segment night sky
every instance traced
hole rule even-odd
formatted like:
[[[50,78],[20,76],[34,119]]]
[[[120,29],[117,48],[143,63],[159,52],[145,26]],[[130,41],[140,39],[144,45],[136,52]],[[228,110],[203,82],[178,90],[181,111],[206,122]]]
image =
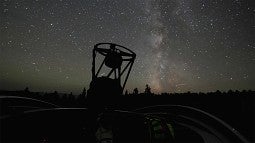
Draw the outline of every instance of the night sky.
[[[113,42],[127,47],[135,52],[137,56],[126,87],[131,92],[136,86],[142,93],[146,84],[149,84],[153,92],[157,93],[164,92],[198,92],[237,90],[250,89],[255,90],[255,13],[254,0],[118,0],[46,0],[1,0],[0,11],[0,89],[9,90],[20,90],[28,86],[31,91],[56,91],[67,93],[71,92],[78,94],[82,92],[83,87],[89,88],[91,77],[92,49],[95,44],[101,42]]]

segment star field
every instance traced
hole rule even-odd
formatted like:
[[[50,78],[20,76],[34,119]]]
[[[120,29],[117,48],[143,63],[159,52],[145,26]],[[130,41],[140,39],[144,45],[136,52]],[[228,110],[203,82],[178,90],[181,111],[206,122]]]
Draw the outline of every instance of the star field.
[[[138,55],[126,87],[130,92],[136,87],[142,92],[145,88],[145,84],[149,84],[154,92],[204,92],[220,90],[225,91],[230,89],[237,90],[250,89],[255,90],[255,39],[255,8],[252,0],[169,0],[114,0],[110,1],[104,0],[91,1],[83,0],[75,0],[71,1],[63,0],[56,1],[42,0],[27,1],[9,0],[2,0],[0,7],[0,85],[1,89],[14,90],[23,89],[27,86],[33,91],[52,91],[80,93],[84,87],[88,88],[91,80],[91,66],[93,45],[100,42],[111,42],[128,47]]]

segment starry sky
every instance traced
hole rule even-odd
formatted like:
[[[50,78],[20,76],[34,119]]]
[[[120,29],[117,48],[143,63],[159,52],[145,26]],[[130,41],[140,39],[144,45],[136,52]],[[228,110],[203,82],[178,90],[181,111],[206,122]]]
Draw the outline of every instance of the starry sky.
[[[15,90],[24,89],[27,85],[31,91],[56,91],[67,93],[72,92],[78,94],[82,92],[83,87],[89,88],[91,77],[92,49],[95,44],[101,42],[113,42],[133,50],[138,55],[125,88],[131,92],[136,86],[142,93],[147,83],[155,93],[168,92],[206,92],[219,90],[223,91],[232,90],[255,89],[255,12],[254,0],[51,0],[1,0],[0,9],[0,89]]]

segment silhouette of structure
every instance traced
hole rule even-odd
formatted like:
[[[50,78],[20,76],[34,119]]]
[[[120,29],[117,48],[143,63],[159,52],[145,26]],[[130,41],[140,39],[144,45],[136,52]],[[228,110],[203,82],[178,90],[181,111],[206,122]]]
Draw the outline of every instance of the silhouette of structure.
[[[146,86],[144,93],[147,94],[151,94],[151,89],[147,83]]]
[[[135,88],[133,91],[133,95],[138,95],[139,91],[138,92],[138,88]]]
[[[104,107],[107,103],[111,104],[114,99],[120,95],[121,95],[124,89],[131,70],[135,59],[136,55],[134,52],[127,48],[123,46],[112,43],[99,43],[94,46],[93,52],[92,71],[92,80],[90,84],[90,87],[87,93],[88,97],[88,99],[94,103],[92,104],[98,103]],[[99,65],[96,65],[96,60],[99,60],[98,56],[99,56],[103,57],[103,61]],[[102,70],[103,66],[108,72],[107,74],[106,71]],[[105,73],[103,74],[99,74],[103,72]]]

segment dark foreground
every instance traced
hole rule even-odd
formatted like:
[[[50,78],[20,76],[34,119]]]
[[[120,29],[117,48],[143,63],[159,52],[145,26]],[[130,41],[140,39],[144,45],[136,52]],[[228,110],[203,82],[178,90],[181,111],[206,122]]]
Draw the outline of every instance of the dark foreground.
[[[147,118],[158,119],[164,119],[160,122],[166,122],[165,125],[170,124],[174,127],[176,135],[177,142],[185,142],[183,135],[188,140],[193,139],[197,142],[204,142],[196,133],[190,131],[190,128],[187,128],[188,122],[198,120],[202,123],[207,124],[216,130],[220,126],[212,122],[202,115],[190,112],[190,114],[184,113],[183,109],[180,110],[173,107],[169,110],[164,107],[160,106],[144,109],[144,112],[155,112],[150,114],[133,114],[133,111],[138,108],[157,105],[176,105],[194,107],[200,109],[217,117],[225,122],[243,135],[249,142],[254,142],[254,129],[255,125],[254,121],[255,110],[254,112],[255,95],[253,91],[231,92],[223,93],[218,92],[206,94],[195,94],[191,93],[179,94],[166,94],[158,95],[148,94],[128,95],[119,97],[114,99],[114,106],[110,107],[115,110],[114,117],[116,126],[125,131],[119,132],[123,134],[118,136],[120,142],[128,141],[130,137],[138,134],[127,136],[127,131],[136,131],[140,133],[139,129],[149,131],[143,124]],[[10,100],[7,103],[6,100],[1,100],[1,117],[5,117],[1,119],[1,141],[7,140],[12,141],[12,134],[21,135],[19,142],[24,138],[30,138],[32,142],[40,140],[39,142],[45,142],[60,138],[64,139],[60,142],[77,142],[81,141],[90,142],[95,141],[93,136],[96,131],[96,122],[98,109],[96,112],[88,107],[90,105],[85,95],[81,95],[76,98],[72,95],[60,95],[57,93],[44,94],[21,91],[12,92],[2,91],[1,96],[12,96],[27,97],[48,102],[49,103],[40,103],[36,101]],[[148,133],[144,132],[143,136],[136,137],[137,141],[146,142]],[[101,105],[109,101],[105,100],[93,101],[93,104]],[[219,134],[227,134],[231,138],[235,138],[228,133],[225,129],[219,129],[224,132]],[[132,111],[132,114],[124,113],[121,111]],[[8,127],[8,132],[2,132]],[[11,118],[6,115],[13,115]],[[207,132],[201,131],[204,135]],[[53,110],[47,108],[57,108]],[[155,114],[156,112],[163,114]],[[189,117],[190,121],[186,121]],[[165,115],[166,111],[169,114]],[[168,140],[171,140],[169,136]],[[135,142],[130,140],[129,142]]]

